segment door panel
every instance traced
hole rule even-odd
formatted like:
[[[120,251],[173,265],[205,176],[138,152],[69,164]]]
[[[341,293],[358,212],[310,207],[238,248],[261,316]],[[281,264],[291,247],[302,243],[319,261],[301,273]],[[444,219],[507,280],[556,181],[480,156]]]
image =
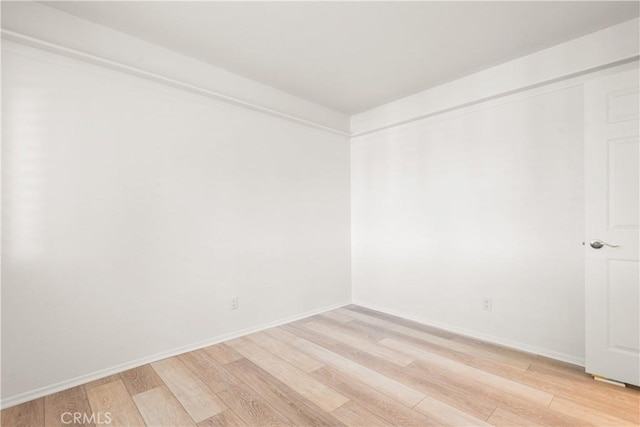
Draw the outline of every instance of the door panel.
[[[640,153],[639,137],[610,140],[608,149],[609,165],[609,174],[608,178],[609,188],[609,224],[610,228],[619,227],[638,227],[640,220],[640,210],[637,196],[640,191],[638,160]]]
[[[598,78],[585,84],[585,161],[586,287],[585,292],[586,368],[587,372],[630,384],[640,385],[640,256],[639,252],[640,230],[640,159],[638,93],[639,81],[638,69]],[[593,247],[588,243],[596,238],[617,247],[605,245],[600,248]]]
[[[637,272],[640,265],[636,260],[617,260],[613,259],[608,262],[608,309],[609,313],[608,330],[608,347],[613,350],[636,353],[640,347],[640,327],[637,314],[640,308],[638,298],[640,297]]]

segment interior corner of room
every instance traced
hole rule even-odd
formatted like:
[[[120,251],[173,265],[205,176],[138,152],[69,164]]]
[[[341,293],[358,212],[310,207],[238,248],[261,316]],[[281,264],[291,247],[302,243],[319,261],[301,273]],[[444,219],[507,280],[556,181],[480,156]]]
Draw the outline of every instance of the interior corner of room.
[[[584,367],[585,372],[640,386],[639,156],[638,108],[639,12],[589,32],[500,61],[489,58],[465,74],[389,99],[350,87],[343,77],[328,78],[344,91],[326,87],[303,88],[303,79],[283,88],[225,68],[187,50],[188,43],[178,35],[170,48],[152,41],[152,25],[133,35],[133,24],[116,13],[107,14],[108,2],[37,2],[2,2],[2,408],[8,407],[160,360],[352,305],[357,309],[333,311],[335,318],[371,316],[371,310],[438,330]],[[118,2],[133,13],[150,5]],[[291,3],[295,15],[316,2]],[[276,68],[266,68],[263,75],[279,82]],[[301,55],[303,42],[286,39]],[[318,21],[331,15],[319,8]],[[251,346],[240,339],[233,349]]]

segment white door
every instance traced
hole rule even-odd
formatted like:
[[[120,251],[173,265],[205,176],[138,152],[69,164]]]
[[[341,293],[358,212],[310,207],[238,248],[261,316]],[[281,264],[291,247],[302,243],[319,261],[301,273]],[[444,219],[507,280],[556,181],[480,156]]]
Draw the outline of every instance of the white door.
[[[640,230],[640,172],[639,115],[639,71],[635,69],[589,81],[585,86],[585,178],[586,226],[585,246],[586,256],[586,314],[586,369],[588,373],[635,385],[640,385],[640,256],[639,252]]]

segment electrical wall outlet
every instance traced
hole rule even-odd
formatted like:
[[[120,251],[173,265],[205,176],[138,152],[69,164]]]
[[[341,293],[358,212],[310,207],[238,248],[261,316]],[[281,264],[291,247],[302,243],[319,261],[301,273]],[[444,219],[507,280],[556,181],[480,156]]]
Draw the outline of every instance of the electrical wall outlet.
[[[483,298],[483,310],[486,311],[491,311],[492,309],[492,300],[489,298],[485,298],[487,297]]]
[[[238,303],[238,298],[237,296],[233,296],[231,299],[230,304],[230,308],[231,310],[235,310],[238,309],[239,301]]]

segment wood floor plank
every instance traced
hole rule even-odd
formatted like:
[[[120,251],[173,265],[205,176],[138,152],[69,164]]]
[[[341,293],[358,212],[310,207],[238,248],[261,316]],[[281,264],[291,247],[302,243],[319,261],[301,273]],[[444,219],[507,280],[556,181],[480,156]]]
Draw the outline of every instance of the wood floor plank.
[[[323,366],[323,363],[312,358],[285,342],[275,340],[264,332],[258,332],[245,337],[250,340],[306,373],[313,371]]]
[[[87,392],[88,397],[93,413],[107,424],[112,424],[116,426],[126,426],[137,427],[142,426],[144,422],[126,387],[120,378],[116,381],[109,382],[97,387],[90,388]]]
[[[417,362],[405,368],[409,375],[413,376],[425,390],[428,396],[461,410],[476,418],[486,420],[495,410],[501,402],[495,400],[483,393],[483,389],[473,386],[475,385],[458,376],[453,376],[448,372],[432,366],[427,366]]]
[[[497,355],[501,355],[510,359],[519,360],[525,363],[530,364],[540,360],[539,356],[536,356],[535,354],[513,349],[500,345],[465,336],[456,335],[451,338],[452,341],[464,344],[468,346],[475,347]]]
[[[84,384],[85,390],[87,392],[91,389],[95,387],[97,387],[113,382],[120,380],[120,374],[115,374],[96,380],[92,381],[88,383]]]
[[[607,397],[596,396],[594,393],[587,392],[586,394],[566,391],[556,395],[556,397],[566,398],[576,404],[591,408],[602,413],[613,413],[620,418],[624,419],[632,424],[640,426],[640,403],[630,404],[621,402],[615,398],[615,391],[609,390],[611,394]]]
[[[344,424],[351,427],[367,427],[388,426],[392,426],[392,423],[377,416],[360,404],[354,401],[350,401],[334,410],[332,414]]]
[[[170,427],[180,426],[187,427],[195,427],[195,423],[168,388],[167,386],[160,386],[138,394],[132,397],[147,426]]]
[[[546,379],[541,376],[533,375],[529,371],[524,371],[508,366],[504,365],[499,362],[487,359],[476,357],[467,363],[467,365],[517,382],[534,387],[552,394],[556,394],[565,390],[561,383],[555,378]]]
[[[330,366],[326,366],[311,373],[311,375],[328,385],[338,390],[363,406],[372,413],[396,425],[407,426],[436,426],[440,424],[434,419],[419,413],[407,406],[370,387],[359,381],[357,381]]]
[[[537,427],[544,425],[530,420],[514,413],[501,408],[497,408],[487,421],[491,425],[499,427],[512,427],[516,426],[523,427]]]
[[[381,315],[377,313],[363,312],[362,310],[358,310],[344,307],[346,308],[335,310],[340,313],[351,317],[355,320],[359,320],[375,325],[386,328],[392,330],[394,326],[400,326],[401,331],[405,330],[404,328],[410,329],[414,332],[422,332],[418,329],[410,327],[406,327],[390,319],[386,319]]]
[[[353,305],[341,308],[349,317],[348,313],[353,311],[378,317],[416,330],[425,332],[435,336],[438,336],[443,338],[452,339],[458,336],[457,334],[434,327],[396,316],[372,310],[367,308]]]
[[[152,389],[158,387],[165,385],[152,367],[148,364],[122,372],[120,376],[127,389],[132,396]]]
[[[235,384],[236,380],[229,374],[224,367],[217,362],[205,351],[201,349],[178,356],[179,359],[201,380],[214,392],[222,391]]]
[[[531,366],[537,366],[553,370],[561,374],[566,374],[584,378],[589,376],[585,371],[584,367],[580,366],[570,363],[558,360],[551,359],[540,355],[535,355],[534,359],[531,360]],[[511,349],[512,351],[517,353],[519,350]]]
[[[44,398],[40,398],[5,409],[0,412],[0,426],[23,427],[30,427],[45,426],[45,407]]]
[[[420,392],[425,392],[424,382],[414,376],[415,372],[410,373],[404,368],[363,351],[327,336],[310,330],[303,327],[304,325],[297,326],[291,326],[291,330],[295,331],[297,335],[287,335],[294,339],[303,338],[354,362],[401,383]]]
[[[415,410],[439,421],[442,425],[453,426],[489,426],[489,424],[460,410],[446,404],[436,399],[428,397],[414,407]]]
[[[369,324],[355,319],[344,326],[362,333],[374,333],[379,336],[378,342],[386,338],[390,338],[411,344],[431,353],[435,354],[465,363],[476,357],[467,353],[455,350],[414,337],[393,331],[374,325]]]
[[[615,412],[621,418],[640,424],[640,395],[630,395],[623,392],[621,388],[606,384],[601,385],[592,380],[583,382],[577,387],[576,382],[554,374],[553,370],[535,373],[528,370],[523,372],[495,361],[479,358],[474,358],[469,365],[539,389],[558,396],[567,398],[575,403],[590,407],[603,412]]]
[[[510,394],[515,394],[525,399],[545,405],[549,404],[553,398],[552,394],[528,386],[473,367],[438,356],[434,354],[429,354],[418,348],[393,339],[385,339],[380,343],[414,356],[418,359],[426,361],[431,364],[437,364],[440,368],[471,377],[475,380],[481,382]]]
[[[542,376],[546,378],[550,377],[554,377],[561,381],[575,385],[590,390],[597,390],[611,396],[622,402],[626,402],[634,405],[640,402],[640,394],[638,388],[628,387],[624,388],[609,384],[594,381],[592,377],[584,372],[578,373],[572,370],[566,370],[562,371],[555,367],[551,367],[534,364],[532,364],[528,370],[531,373]]]
[[[340,322],[336,322],[341,328],[345,329],[362,337],[368,339],[372,341],[377,342],[385,338],[389,337],[390,331],[375,326],[361,321],[355,320],[350,321],[342,323]],[[335,321],[323,317],[322,319],[325,323],[329,321],[335,322]]]
[[[544,367],[548,369],[553,369],[562,374],[570,373],[575,374],[581,377],[586,377],[584,367],[562,361],[552,359],[543,356],[525,352],[504,346],[483,341],[466,336],[454,335],[451,340],[477,347],[518,360],[538,366]]]
[[[580,371],[575,370],[571,368],[563,369],[558,366],[548,365],[532,362],[527,370],[531,372],[538,373],[538,372],[556,376],[567,380],[582,383],[592,383],[592,377],[585,372],[584,368]]]
[[[304,338],[321,346],[406,385],[427,395],[437,395],[438,399],[482,419],[486,419],[495,409],[499,402],[486,398],[474,390],[469,393],[469,381],[461,381],[458,376],[452,381],[448,372],[431,367],[425,368],[415,363],[403,368],[376,357],[328,337],[303,328],[303,325],[295,325],[291,324],[279,327],[294,331],[297,335],[284,331],[283,338],[290,339]]]
[[[95,424],[91,417],[92,411],[85,391],[84,386],[78,386],[44,397],[45,409],[45,424],[47,427],[56,426],[68,426],[69,414],[86,414],[86,417],[82,416],[78,421],[73,423],[74,427],[81,426],[94,426]],[[62,419],[64,413],[65,419]]]
[[[179,401],[187,412],[196,423],[219,413],[227,409],[225,404],[219,399],[213,391],[209,388],[177,357],[173,357],[152,363],[152,366],[159,376]]]
[[[547,405],[529,400],[492,387],[467,375],[460,375],[452,371],[445,370],[432,366],[427,361],[416,361],[411,367],[418,366],[423,370],[431,371],[430,375],[436,375],[435,385],[444,386],[444,391],[430,392],[429,396],[463,410],[473,415],[476,403],[489,404],[495,408],[502,407],[539,423],[552,426],[559,426],[578,425],[579,421],[574,418],[556,411],[550,410]],[[452,387],[456,391],[453,395],[448,392]],[[464,403],[469,404],[469,408],[463,407]],[[449,401],[453,396],[457,400]],[[460,400],[466,398],[466,402]],[[475,416],[482,419],[482,416]]]
[[[432,366],[427,363],[415,363],[405,368],[400,368],[385,361],[364,353],[359,353],[354,349],[342,344],[335,344],[323,336],[318,337],[309,331],[298,327],[291,329],[296,331],[304,337],[326,348],[350,358],[380,373],[403,383],[417,390],[481,419],[486,419],[501,403],[513,408],[521,408],[526,411],[535,411],[536,407],[517,398],[498,391],[464,376],[452,375],[449,371]]]
[[[219,344],[215,345],[204,348],[203,350],[211,356],[215,360],[222,365],[233,362],[244,357],[233,349],[224,343]]]
[[[302,327],[291,327],[291,329],[304,338],[321,346],[356,362],[379,373],[406,385],[427,395],[435,397],[446,403],[481,419],[486,419],[495,409],[499,402],[486,398],[480,391],[470,387],[469,381],[461,381],[460,377],[452,378],[449,372],[432,367],[427,368],[415,363],[403,368],[347,345],[311,331]]]
[[[401,383],[363,366],[355,362],[303,338],[293,341],[293,345],[311,356],[324,362],[337,370],[346,374],[372,387],[380,390],[389,396],[411,407],[421,401],[426,395]]]
[[[109,411],[110,425],[223,426],[247,425],[362,426],[494,425],[501,426],[640,426],[640,389],[633,387],[621,388],[594,381],[581,367],[443,331],[405,319],[356,306],[348,306],[274,328],[107,377],[1,411],[1,423],[13,427],[33,426],[104,425]]]
[[[307,328],[303,325],[299,325],[292,328],[296,333],[295,339],[302,338],[307,340],[365,367],[378,372],[383,375],[396,380],[413,388],[411,385],[406,383],[407,377],[404,367],[360,349],[345,342],[337,340],[327,334],[323,334]]]
[[[248,425],[242,421],[232,410],[228,409],[221,413],[214,416],[198,423],[198,427],[226,427],[243,426]]]
[[[304,327],[315,331],[358,348],[373,355],[403,367],[415,362],[415,358],[406,355],[384,346],[382,346],[361,337],[356,334],[343,329],[339,327],[332,327],[317,321],[312,321],[304,324]]]
[[[245,339],[239,339],[228,342],[234,349],[260,367],[296,391],[309,400],[314,402],[323,409],[329,412],[343,404],[349,399],[309,376],[304,372],[300,370],[249,340]]]
[[[580,405],[573,402],[568,399],[561,397],[555,397],[549,408],[559,412],[570,416],[582,421],[585,425],[621,427],[626,426],[638,426],[638,424],[621,418],[615,415],[604,413],[587,406]]]
[[[482,348],[476,347],[450,339],[441,337],[433,334],[412,328],[368,314],[363,314],[359,312],[349,312],[354,318],[380,326],[399,333],[454,350],[460,352],[479,357],[483,357],[498,360],[506,364],[518,367],[525,371],[529,366],[529,362],[520,360],[515,360],[507,356]]]
[[[381,380],[391,380],[400,383],[402,390],[409,389],[417,403],[421,397],[412,392],[425,393],[424,384],[411,374],[407,373],[406,369],[380,358],[327,336],[306,328],[304,324],[290,324],[279,327],[295,333],[291,339],[302,338],[324,349],[336,354],[346,360],[347,364],[352,367],[351,372],[343,371],[348,374],[359,373],[370,386],[377,387],[376,380],[382,376]],[[395,399],[398,391],[392,388],[384,392]],[[412,406],[413,402],[407,399],[406,404]],[[358,369],[357,364],[369,370]],[[342,369],[339,364],[333,366]],[[375,375],[369,375],[372,370]]]
[[[242,359],[226,365],[227,369],[235,376],[256,392],[259,396],[294,424],[304,426],[308,425],[319,426],[342,426],[341,422],[314,403],[308,400],[291,388],[247,359]]]
[[[239,418],[245,423],[250,426],[284,426],[293,425],[290,421],[265,402],[254,392],[243,384],[239,384],[219,393],[220,397]]]
[[[281,327],[276,327],[264,330],[263,332],[273,338],[285,343],[289,343],[289,344],[293,342],[299,338],[297,335],[286,330]]]
[[[349,315],[342,312],[333,311],[329,311],[329,312],[322,313],[318,316],[328,318],[341,323],[345,323],[353,320],[353,317],[349,316]]]

